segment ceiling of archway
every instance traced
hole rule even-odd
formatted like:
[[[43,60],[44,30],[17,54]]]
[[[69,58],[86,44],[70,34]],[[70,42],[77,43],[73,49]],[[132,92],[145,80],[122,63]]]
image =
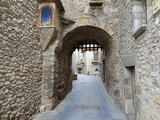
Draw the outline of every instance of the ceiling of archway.
[[[99,28],[91,26],[80,26],[82,27],[78,27],[73,30],[66,35],[62,40],[62,47],[63,51],[71,51],[79,42],[84,41],[91,41],[99,43],[105,49],[111,41],[111,38],[109,34],[103,30]]]

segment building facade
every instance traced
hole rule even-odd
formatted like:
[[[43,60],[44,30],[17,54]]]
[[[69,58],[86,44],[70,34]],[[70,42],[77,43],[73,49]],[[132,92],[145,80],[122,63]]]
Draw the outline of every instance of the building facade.
[[[100,50],[96,51],[98,50],[92,51],[80,51],[76,50],[73,52],[72,59],[72,70],[73,74],[79,74],[90,75],[99,76],[101,75],[101,71],[102,57],[102,51]]]
[[[160,78],[159,71],[159,61],[160,55],[159,53],[160,49],[159,45],[160,41],[159,36],[160,27],[160,23],[159,19],[160,17],[159,10],[160,0],[135,0],[133,1],[121,1],[120,5],[119,20],[119,41],[120,53],[119,51],[121,66],[121,70],[122,80],[124,80],[124,109],[125,113],[130,114],[136,114],[138,120],[148,120],[153,119],[157,120],[160,119],[159,110],[159,100],[160,95],[159,91],[160,91],[159,85],[160,81],[159,76]],[[135,91],[134,94],[130,91]],[[129,89],[129,94],[127,93]]]

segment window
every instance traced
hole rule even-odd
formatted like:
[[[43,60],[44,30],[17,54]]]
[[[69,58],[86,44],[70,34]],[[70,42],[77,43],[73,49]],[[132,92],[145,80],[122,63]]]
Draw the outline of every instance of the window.
[[[90,6],[94,7],[98,6],[102,6],[104,2],[104,0],[90,0]]]
[[[93,52],[94,56],[94,61],[98,61],[98,53],[97,52]]]
[[[144,30],[142,28],[146,26],[147,20],[147,13],[146,0],[134,0],[133,15],[133,32],[135,33],[139,32],[143,32],[138,30],[142,30],[140,29]],[[140,33],[137,34],[139,35]]]
[[[52,7],[49,5],[45,5],[41,7],[39,11],[39,26],[50,26],[54,25],[54,11],[53,7]]]
[[[160,9],[160,0],[154,0],[152,1],[153,7],[153,14],[156,14]]]

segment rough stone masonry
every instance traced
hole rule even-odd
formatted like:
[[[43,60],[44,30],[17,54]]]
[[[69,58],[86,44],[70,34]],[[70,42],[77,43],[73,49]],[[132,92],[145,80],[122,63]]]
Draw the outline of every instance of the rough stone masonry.
[[[43,112],[54,109],[65,97],[72,89],[72,78],[71,65],[73,49],[78,42],[86,40],[99,42],[104,47],[103,56],[105,72],[105,77],[103,76],[105,86],[114,101],[123,111],[127,115],[129,120],[137,119],[138,120],[160,120],[160,57],[160,16],[158,10],[154,10],[158,0],[155,1],[151,0],[99,0],[103,5],[95,7],[90,5],[90,0],[39,0],[35,1],[27,0],[23,0],[4,1],[0,1],[0,119],[5,120],[29,120],[34,115],[39,112]],[[46,5],[53,6],[54,13],[54,26],[39,26],[38,13],[40,16],[40,8]]]
[[[121,0],[119,4],[119,41],[120,56],[121,70],[122,79],[124,82],[123,87],[124,91],[124,109],[125,113],[129,115],[134,112],[130,108],[134,107],[131,98],[126,96],[130,94],[128,94],[126,89],[131,90],[132,84],[124,81],[132,80],[129,78],[130,67],[135,67],[135,89],[136,93],[135,97],[136,101],[135,107],[136,107],[137,120],[159,120],[160,118],[160,65],[160,38],[160,14],[158,13],[154,14],[153,12],[154,4],[152,0],[145,0],[137,1],[139,0],[130,1],[132,0],[124,1]],[[138,25],[135,21],[139,21],[141,25],[136,32],[134,28]],[[128,59],[133,63],[129,65],[125,60]],[[144,25],[145,29],[143,31]]]
[[[40,40],[38,35],[37,18],[37,11],[38,9],[36,1],[30,1],[26,0],[22,1],[19,0],[15,1],[9,1],[0,1],[0,120],[30,120],[32,115],[38,113],[41,102],[41,86],[42,80],[41,82],[42,66],[42,59],[41,46],[39,42]]]

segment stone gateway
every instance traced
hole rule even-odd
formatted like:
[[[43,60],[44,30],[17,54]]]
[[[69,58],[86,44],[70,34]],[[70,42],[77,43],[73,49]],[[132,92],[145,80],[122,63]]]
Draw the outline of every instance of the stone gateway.
[[[77,73],[89,75],[98,75],[103,81],[103,83],[111,99],[117,108],[119,108],[126,116],[128,120],[160,120],[160,39],[160,23],[159,0],[73,0],[20,0],[8,1],[0,0],[0,120],[31,120],[38,114],[46,113],[55,109],[66,97],[73,89],[73,79],[78,78],[74,73],[73,67],[77,69]],[[101,51],[97,53],[96,61],[91,61],[93,68],[86,66],[83,70],[81,66],[88,65],[82,61],[77,66],[75,55],[74,51],[87,51],[92,51],[92,57],[94,57],[95,49],[101,48]]]

